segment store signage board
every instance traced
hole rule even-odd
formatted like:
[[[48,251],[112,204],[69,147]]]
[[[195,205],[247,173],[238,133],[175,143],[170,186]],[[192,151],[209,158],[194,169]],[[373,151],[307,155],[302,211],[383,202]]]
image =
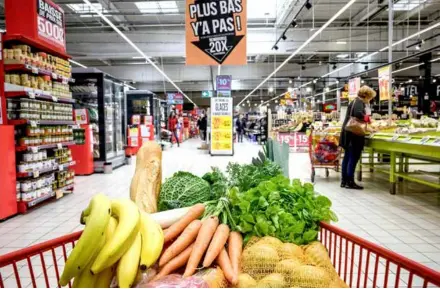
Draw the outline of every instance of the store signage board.
[[[5,0],[6,28],[8,35],[21,35],[62,54],[66,54],[65,20],[65,14],[63,9],[50,0]]]
[[[349,87],[348,96],[349,100],[351,100],[357,97],[358,92],[360,88],[361,82],[361,81],[360,77],[356,77],[349,80]]]
[[[385,100],[389,100],[390,98],[391,91],[389,91],[390,73],[390,66],[386,66],[381,68],[378,70],[379,92],[379,100],[381,101]]]
[[[75,123],[79,125],[84,124],[88,124],[88,114],[87,109],[75,109],[74,113],[75,115]]]
[[[167,100],[168,104],[175,105],[179,104],[183,104],[184,103],[183,96],[181,93],[167,93]]]
[[[246,37],[247,31],[247,0],[186,0],[186,14],[185,18],[186,40],[186,65],[243,65],[247,64],[247,41]]]
[[[212,91],[208,90],[204,91],[202,91],[202,98],[209,98],[213,97],[213,95]]]
[[[226,155],[230,156],[234,154],[233,145],[233,99],[230,97],[215,97],[211,99],[211,131],[210,154],[214,156],[217,155]]]
[[[230,91],[232,88],[232,76],[230,75],[218,75],[216,78],[216,87],[217,91]]]

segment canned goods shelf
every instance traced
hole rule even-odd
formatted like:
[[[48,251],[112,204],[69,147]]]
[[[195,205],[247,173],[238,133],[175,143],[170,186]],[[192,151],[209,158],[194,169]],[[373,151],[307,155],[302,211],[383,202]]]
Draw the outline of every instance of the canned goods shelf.
[[[41,149],[46,149],[55,148],[59,146],[63,146],[61,147],[73,145],[77,144],[73,141],[69,142],[64,142],[60,143],[50,144],[35,146],[16,146],[16,151],[19,152],[28,150],[31,151],[37,151]]]
[[[59,120],[32,120],[20,119],[18,120],[8,120],[8,124],[13,125],[36,124],[34,125],[75,125],[75,122],[73,121]]]
[[[29,172],[17,172],[16,177],[19,178],[23,178],[30,177],[34,176],[37,177],[42,174],[55,171],[62,171],[66,170],[71,166],[75,165],[76,163],[75,161],[71,161],[71,162],[54,166],[55,167],[51,168],[40,170]]]
[[[65,77],[66,76],[59,75],[49,70],[43,69],[29,65],[30,64],[24,64],[20,63],[10,64],[6,63],[4,66],[6,72],[17,71],[32,73],[37,75],[50,76],[52,80],[56,80],[62,82],[66,84],[70,82],[74,83],[74,79]]]
[[[75,103],[75,99],[71,98],[55,97],[43,91],[35,90],[31,88],[26,88],[25,90],[24,86],[22,90],[14,91],[6,91],[5,93],[5,97],[8,98],[27,98],[34,99],[32,98],[43,100],[48,100],[63,103]],[[6,82],[5,85],[6,87]]]

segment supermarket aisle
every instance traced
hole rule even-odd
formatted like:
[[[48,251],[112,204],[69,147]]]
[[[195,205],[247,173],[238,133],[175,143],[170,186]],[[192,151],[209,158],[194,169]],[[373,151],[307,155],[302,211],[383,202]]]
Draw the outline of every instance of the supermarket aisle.
[[[316,184],[317,191],[331,198],[335,211],[340,219],[339,226],[359,236],[387,247],[392,250],[439,271],[440,269],[440,208],[437,198],[438,193],[419,186],[411,186],[408,193],[393,196],[389,195],[387,183],[383,175],[376,175],[372,180],[367,174],[365,183],[366,191],[354,191],[339,188],[339,178],[337,173],[332,172],[327,180],[324,176],[324,170],[317,171]],[[2,254],[61,236],[81,229],[79,222],[80,213],[87,205],[91,197],[99,191],[113,197],[129,197],[129,187],[135,166],[134,161],[131,166],[119,168],[109,175],[100,174],[76,178],[75,193],[60,200],[51,203],[30,212],[26,215],[20,215],[0,224],[0,254]],[[224,169],[229,161],[248,162],[257,154],[259,147],[250,143],[236,144],[236,153],[234,157],[210,157],[207,152],[196,149],[200,144],[198,140],[188,140],[179,148],[175,147],[163,152],[163,178],[170,177],[175,171],[184,170],[201,175],[209,170],[211,166],[217,166]],[[310,180],[310,166],[307,154],[290,154],[291,177]],[[1,271],[3,277],[14,273]]]

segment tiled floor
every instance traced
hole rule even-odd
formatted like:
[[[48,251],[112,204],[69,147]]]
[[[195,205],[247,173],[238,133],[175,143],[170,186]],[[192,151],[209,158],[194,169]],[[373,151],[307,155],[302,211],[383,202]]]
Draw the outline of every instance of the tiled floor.
[[[316,183],[315,187],[317,191],[332,198],[334,210],[339,218],[338,226],[372,242],[382,245],[415,261],[422,263],[435,270],[440,270],[440,195],[438,191],[419,185],[404,185],[402,192],[394,196],[389,194],[386,176],[381,174],[364,174],[365,191],[348,190],[339,188],[339,175],[335,172],[331,172],[329,178],[325,178],[323,170],[317,170]],[[134,164],[117,169],[110,175],[96,174],[85,177],[76,177],[75,193],[30,211],[27,215],[19,215],[0,223],[0,255],[9,252],[80,230],[79,219],[80,213],[87,205],[91,197],[100,191],[111,197],[129,197],[129,187],[134,170]],[[179,148],[168,149],[163,155],[163,178],[171,176],[175,171],[184,170],[201,175],[214,166],[225,168],[229,161],[248,162],[255,156],[259,149],[257,145],[249,143],[236,144],[234,157],[211,157],[204,151],[196,150],[200,143],[194,139],[186,142]],[[310,181],[310,167],[308,154],[292,153],[290,157],[291,178],[299,178],[306,181]],[[0,271],[6,285],[15,286],[12,267]],[[46,265],[53,269],[47,274],[49,282],[56,280],[56,273],[53,267],[53,256],[47,256]],[[37,263],[36,273],[40,278],[37,285],[45,286],[44,273]],[[32,285],[26,269],[20,275],[23,282],[22,286]],[[56,257],[59,262],[63,262],[62,253]],[[368,276],[371,282],[372,277]]]

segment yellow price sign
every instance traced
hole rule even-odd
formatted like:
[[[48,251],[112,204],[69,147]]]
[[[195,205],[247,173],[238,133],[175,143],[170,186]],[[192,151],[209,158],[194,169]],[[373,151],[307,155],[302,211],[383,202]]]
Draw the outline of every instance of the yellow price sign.
[[[217,141],[212,143],[212,148],[215,150],[231,150],[232,148],[232,143],[230,142],[223,142]]]
[[[232,129],[232,120],[230,116],[213,116],[212,118],[213,128],[214,130],[221,129]]]
[[[231,141],[232,139],[232,131],[213,131],[212,136],[212,140],[215,141]]]

